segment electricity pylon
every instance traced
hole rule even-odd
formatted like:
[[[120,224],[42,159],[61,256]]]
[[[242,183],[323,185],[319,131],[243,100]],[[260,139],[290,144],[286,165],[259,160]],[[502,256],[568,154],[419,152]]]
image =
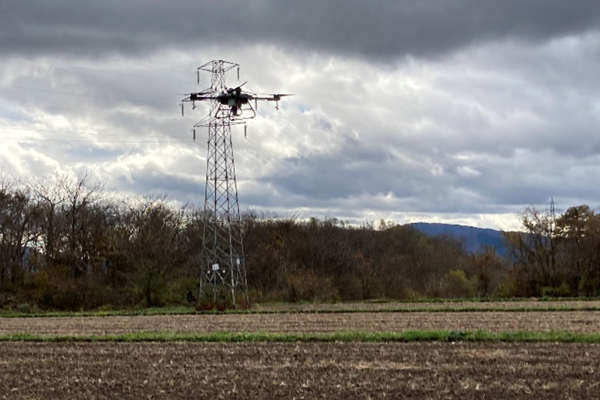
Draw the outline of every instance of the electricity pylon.
[[[208,145],[204,212],[205,216],[200,287],[200,301],[212,297],[213,304],[228,297],[235,308],[241,300],[248,304],[248,297],[242,233],[242,225],[240,216],[231,131],[231,125],[246,124],[243,120],[255,118],[258,101],[275,101],[277,109],[281,98],[290,94],[258,95],[254,93],[242,91],[242,87],[245,83],[234,88],[226,88],[226,73],[236,67],[239,81],[239,64],[219,60],[214,60],[197,68],[197,80],[199,84],[201,71],[211,72],[211,86],[203,91],[189,94],[182,102],[191,102],[194,108],[197,101],[210,101],[209,115],[194,126],[194,141],[196,137],[195,127],[208,127]]]
[[[237,67],[239,72],[239,65],[221,60],[215,60],[201,66],[197,70],[199,82],[200,71],[211,72],[211,87],[200,93],[210,98],[210,111],[208,116],[193,127],[208,127],[206,177],[205,192],[202,261],[200,279],[200,301],[208,300],[215,304],[220,301],[229,300],[233,307],[240,306],[239,302],[247,303],[248,299],[246,273],[242,233],[231,130],[232,124],[236,124],[235,117],[215,96],[226,91],[226,72]],[[194,101],[193,95],[188,101]]]

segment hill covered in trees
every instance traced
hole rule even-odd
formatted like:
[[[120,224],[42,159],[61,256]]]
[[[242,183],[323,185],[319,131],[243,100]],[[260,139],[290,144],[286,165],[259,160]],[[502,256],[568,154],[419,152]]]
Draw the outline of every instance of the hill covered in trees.
[[[478,253],[484,251],[490,247],[494,249],[496,253],[505,256],[507,251],[503,233],[497,230],[480,228],[475,227],[451,224],[435,223],[426,223],[420,222],[410,224],[421,232],[434,236],[441,235],[451,235],[464,241],[465,249],[472,254]]]
[[[384,229],[374,229],[372,224],[348,226],[336,219],[302,221],[293,218],[267,217],[248,210],[242,220],[250,298],[254,301],[329,301],[388,298],[407,299],[430,297],[497,297],[554,295],[597,296],[600,289],[600,218],[586,206],[578,206],[559,216],[528,209],[523,218],[524,233],[504,233],[508,257],[499,256],[492,247],[476,254],[468,251],[463,240],[447,234],[428,236],[412,226],[388,224]],[[123,307],[196,303],[203,227],[207,219],[197,207],[173,207],[162,197],[120,198],[112,195],[86,177],[57,176],[53,181],[19,182],[5,178],[0,184],[0,307],[28,306],[49,309],[88,309],[102,306]]]

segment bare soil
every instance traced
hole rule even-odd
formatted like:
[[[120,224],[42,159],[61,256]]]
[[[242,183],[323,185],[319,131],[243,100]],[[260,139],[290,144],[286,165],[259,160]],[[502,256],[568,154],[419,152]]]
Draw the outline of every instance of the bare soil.
[[[517,311],[526,309],[529,310],[534,309],[545,310],[560,308],[567,308],[570,310],[583,310],[593,308],[600,308],[600,301],[596,300],[544,300],[530,299],[528,300],[476,302],[472,301],[450,301],[428,302],[402,302],[392,301],[370,302],[349,302],[327,303],[259,303],[254,306],[255,310],[268,311],[282,311],[287,312],[292,311],[298,311],[307,312],[314,311],[357,310],[371,311],[386,310],[411,311],[412,310],[437,310],[441,309],[460,310],[474,310],[478,309],[493,310],[508,310]]]
[[[220,399],[325,398],[367,399],[374,398],[463,399],[600,399],[600,345],[525,343],[297,343],[35,343],[0,343],[0,399],[179,399],[214,398]]]
[[[554,312],[462,312],[356,313],[313,314],[246,314],[149,316],[73,317],[5,318],[0,318],[0,335],[18,333],[26,333],[44,335],[102,335],[132,332],[156,332],[205,333],[222,331],[239,332],[271,332],[288,333],[354,331],[379,332],[397,332],[409,330],[482,330],[494,332],[505,331],[551,331],[596,332],[600,331],[600,311]]]

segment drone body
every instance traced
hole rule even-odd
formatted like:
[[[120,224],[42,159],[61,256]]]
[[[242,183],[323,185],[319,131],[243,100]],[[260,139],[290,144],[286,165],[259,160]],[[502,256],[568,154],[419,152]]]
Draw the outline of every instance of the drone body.
[[[255,117],[259,99],[260,101],[275,101],[277,110],[279,100],[284,96],[290,96],[290,94],[284,94],[258,95],[254,93],[243,91],[241,87],[246,83],[234,88],[229,88],[217,94],[213,91],[209,89],[202,92],[192,93],[181,101],[186,102],[192,102],[194,109],[196,101],[210,100],[215,101],[221,106],[217,113],[221,118],[246,119],[250,119]],[[242,117],[242,116],[243,111],[248,111],[252,114]],[[252,106],[252,100],[254,100],[254,106]]]

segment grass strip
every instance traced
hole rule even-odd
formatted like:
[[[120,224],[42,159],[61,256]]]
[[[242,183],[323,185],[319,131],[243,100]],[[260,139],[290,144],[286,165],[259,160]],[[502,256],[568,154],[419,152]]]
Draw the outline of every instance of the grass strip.
[[[392,306],[373,310],[368,307],[355,307],[362,302],[348,302],[349,308],[329,309],[301,309],[302,305],[321,305],[309,303],[264,303],[259,305],[267,308],[259,309],[215,311],[196,311],[193,307],[187,306],[152,308],[136,309],[72,311],[21,311],[17,309],[0,308],[0,318],[53,317],[88,317],[121,316],[164,315],[215,314],[271,314],[294,313],[341,313],[364,312],[461,312],[484,311],[525,311],[600,311],[600,306],[587,306],[583,307],[563,306],[533,307],[528,308],[516,307],[497,307],[493,304],[502,303],[508,304],[522,302],[540,303],[561,302],[585,302],[600,301],[600,297],[541,297],[536,299],[526,298],[456,298],[446,299],[442,298],[420,299],[380,299],[364,300],[361,304],[388,304]],[[423,307],[403,308],[402,305],[419,304],[439,304],[442,303],[462,305],[470,303],[491,305],[487,307],[463,307],[459,306]]]
[[[186,333],[152,332],[128,333],[116,335],[34,335],[25,333],[5,335],[0,335],[0,342],[123,342],[127,343],[142,342],[208,342],[231,343],[256,342],[278,342],[282,343],[293,342],[370,342],[374,343],[387,342],[546,342],[569,343],[600,343],[600,333],[580,333],[560,331],[546,332],[523,332],[451,331],[406,331],[402,332],[383,332],[379,333],[365,332],[302,333],[266,333],[262,332],[246,333],[223,332],[207,333]]]
[[[262,309],[215,311],[217,310],[197,311],[193,308],[134,310],[96,311],[70,312],[49,312],[31,313],[9,312],[0,312],[0,318],[18,318],[63,317],[97,317],[120,316],[138,316],[185,315],[262,314],[331,314],[354,313],[439,313],[490,312],[572,312],[576,311],[587,312],[593,312],[600,311],[600,306],[573,307],[569,306],[552,306],[548,307],[426,307],[404,308],[375,308],[301,309],[276,310]]]

